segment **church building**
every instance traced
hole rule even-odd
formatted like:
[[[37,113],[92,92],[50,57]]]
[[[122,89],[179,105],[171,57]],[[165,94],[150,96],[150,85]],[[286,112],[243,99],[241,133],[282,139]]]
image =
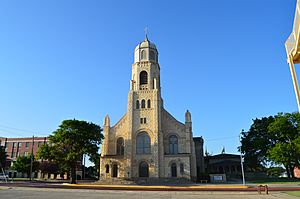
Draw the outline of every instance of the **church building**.
[[[150,42],[146,35],[145,40],[135,47],[134,54],[134,62],[132,65],[132,76],[130,82],[130,89],[128,94],[127,111],[119,121],[111,127],[109,115],[105,117],[103,126],[104,136],[102,147],[100,162],[100,179],[119,178],[127,178],[131,179],[144,178],[185,178],[189,180],[196,180],[199,173],[204,172],[203,147],[203,137],[193,138],[191,113],[186,110],[184,123],[177,121],[164,107],[164,103],[161,94],[160,67],[158,60],[158,51],[154,43]]]

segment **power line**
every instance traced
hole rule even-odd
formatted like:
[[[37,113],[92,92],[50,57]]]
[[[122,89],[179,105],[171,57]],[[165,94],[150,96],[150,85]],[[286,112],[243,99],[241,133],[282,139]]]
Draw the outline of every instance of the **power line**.
[[[14,134],[18,136],[24,137],[28,137],[28,135],[23,135],[25,134],[15,133],[17,132],[11,130],[14,130],[19,131],[27,133],[28,133],[32,134],[30,136],[34,135],[39,136],[37,135],[42,136],[49,136],[49,134],[43,134],[35,132],[31,130],[27,130],[19,128],[9,126],[1,124],[0,125],[0,130],[4,133],[10,133]]]
[[[0,126],[6,128],[20,131],[31,133],[35,133],[35,132],[31,130],[27,130],[18,128],[12,127],[5,125],[0,124]]]
[[[0,127],[0,132],[5,133],[14,134],[14,135],[23,137],[26,135],[22,134],[21,134],[14,132],[13,131],[1,128]]]

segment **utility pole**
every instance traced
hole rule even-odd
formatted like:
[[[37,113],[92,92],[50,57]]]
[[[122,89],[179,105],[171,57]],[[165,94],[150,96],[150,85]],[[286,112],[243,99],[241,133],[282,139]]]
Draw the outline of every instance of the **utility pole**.
[[[243,185],[245,185],[245,179],[244,168],[243,163],[244,161],[243,160],[241,148],[240,149],[240,155],[241,167],[242,177]],[[241,140],[241,132],[239,135],[239,141],[242,145]],[[242,131],[243,133],[243,130]]]
[[[30,172],[30,182],[32,180],[32,176],[33,166],[33,153],[34,149],[33,151],[34,147],[34,134],[32,138],[32,142],[31,157]]]

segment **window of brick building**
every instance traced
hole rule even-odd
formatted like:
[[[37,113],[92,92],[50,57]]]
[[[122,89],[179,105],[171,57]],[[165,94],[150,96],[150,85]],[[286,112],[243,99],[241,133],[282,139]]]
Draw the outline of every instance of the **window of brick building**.
[[[26,142],[25,146],[27,150],[29,147],[29,142]]]
[[[38,142],[38,146],[39,148],[42,144],[43,146],[43,142]]]

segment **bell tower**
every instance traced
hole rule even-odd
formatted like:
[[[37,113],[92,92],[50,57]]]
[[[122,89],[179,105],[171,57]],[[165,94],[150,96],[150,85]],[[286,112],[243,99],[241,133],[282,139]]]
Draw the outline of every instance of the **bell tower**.
[[[160,90],[160,67],[158,63],[158,52],[154,43],[150,42],[146,34],[144,41],[137,45],[134,51],[134,63],[132,66],[132,71],[131,90],[137,91],[142,90],[151,90],[156,89]]]
[[[161,116],[162,104],[160,84],[160,67],[158,63],[158,52],[154,43],[150,42],[146,34],[145,39],[134,48],[134,62],[132,65],[132,75],[129,94],[128,95],[128,107],[127,111],[129,120],[130,121],[128,134],[131,141],[131,171],[132,177],[140,177],[141,173],[138,172],[141,166],[145,166],[149,168],[149,177],[160,177],[161,174],[159,166],[161,161],[159,157],[163,157],[163,136],[161,135]],[[148,147],[147,142],[149,142],[149,150]],[[145,148],[140,148],[141,145]],[[142,139],[141,136],[145,136]]]

